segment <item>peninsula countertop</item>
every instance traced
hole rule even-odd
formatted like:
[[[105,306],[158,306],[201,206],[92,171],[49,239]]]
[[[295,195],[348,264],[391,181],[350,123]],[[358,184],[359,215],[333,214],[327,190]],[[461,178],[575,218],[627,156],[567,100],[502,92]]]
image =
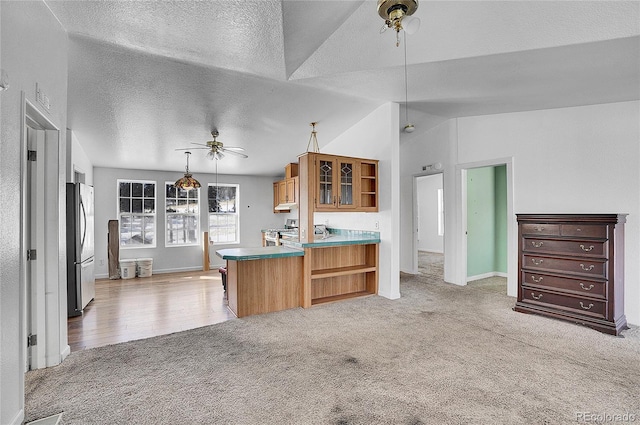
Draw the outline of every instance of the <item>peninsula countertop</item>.
[[[303,250],[285,246],[269,246],[265,247],[233,248],[216,250],[216,255],[225,260],[232,260],[239,261],[291,257],[304,256],[304,252]]]
[[[292,238],[282,239],[282,244],[287,247],[298,248],[314,248],[351,245],[374,244],[378,244],[381,242],[379,232],[336,229],[329,229],[329,233],[327,237],[323,237],[323,235],[314,235],[315,237],[313,242],[301,242],[296,238]]]

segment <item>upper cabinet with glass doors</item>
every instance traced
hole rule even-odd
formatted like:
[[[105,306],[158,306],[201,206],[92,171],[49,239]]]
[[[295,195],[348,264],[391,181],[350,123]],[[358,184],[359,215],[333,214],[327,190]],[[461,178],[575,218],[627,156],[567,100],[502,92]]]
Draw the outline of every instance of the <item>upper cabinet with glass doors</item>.
[[[314,178],[309,180],[314,183],[314,189],[309,191],[314,198],[314,211],[336,211],[340,210],[351,211],[378,211],[377,198],[377,160],[370,160],[332,155],[311,153],[307,155],[312,155]]]

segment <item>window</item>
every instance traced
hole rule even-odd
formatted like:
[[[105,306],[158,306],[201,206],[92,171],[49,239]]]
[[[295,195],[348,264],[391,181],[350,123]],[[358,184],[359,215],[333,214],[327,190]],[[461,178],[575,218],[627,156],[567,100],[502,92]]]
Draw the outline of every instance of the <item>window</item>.
[[[211,242],[216,243],[239,243],[239,214],[238,210],[239,200],[239,186],[231,184],[223,184],[215,185],[209,184],[208,189],[209,225],[209,237]]]
[[[199,189],[186,190],[174,187],[174,182],[166,182],[165,186],[166,238],[165,246],[182,246],[195,245],[199,244],[199,220],[200,216],[199,199]]]
[[[118,212],[120,227],[120,246],[124,248],[151,247],[156,247],[156,242],[155,234],[156,226],[156,208],[155,189],[156,183],[152,181],[118,180]]]

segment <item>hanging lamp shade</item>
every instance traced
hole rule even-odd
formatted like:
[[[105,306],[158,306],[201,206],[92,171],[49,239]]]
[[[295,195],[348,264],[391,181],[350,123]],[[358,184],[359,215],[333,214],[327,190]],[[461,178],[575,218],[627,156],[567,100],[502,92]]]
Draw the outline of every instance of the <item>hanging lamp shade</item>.
[[[184,152],[187,156],[187,163],[185,172],[184,176],[179,179],[174,183],[174,187],[186,190],[196,189],[201,187],[201,185],[196,179],[192,177],[192,175],[189,171],[189,158],[190,152]]]

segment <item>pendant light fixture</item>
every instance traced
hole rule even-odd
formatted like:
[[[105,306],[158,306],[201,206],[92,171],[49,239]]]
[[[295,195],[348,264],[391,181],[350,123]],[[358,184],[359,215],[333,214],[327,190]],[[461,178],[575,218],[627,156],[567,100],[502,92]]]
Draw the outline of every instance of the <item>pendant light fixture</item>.
[[[194,178],[192,176],[189,171],[189,155],[192,153],[188,151],[185,153],[187,157],[186,171],[183,177],[179,179],[174,183],[174,187],[186,190],[196,189],[201,187],[201,184]]]
[[[406,123],[403,129],[406,133],[411,133],[415,130],[415,126],[409,121],[408,114],[408,83],[407,60],[407,52],[406,31],[404,34],[404,71],[405,93],[405,121]]]
[[[307,152],[311,151],[309,150],[312,144],[313,144],[312,149],[314,150],[312,152],[319,153],[319,148],[317,138],[317,132],[315,129],[316,124],[317,126],[317,122],[313,122],[309,124],[312,126],[312,130],[308,144],[307,148]]]

